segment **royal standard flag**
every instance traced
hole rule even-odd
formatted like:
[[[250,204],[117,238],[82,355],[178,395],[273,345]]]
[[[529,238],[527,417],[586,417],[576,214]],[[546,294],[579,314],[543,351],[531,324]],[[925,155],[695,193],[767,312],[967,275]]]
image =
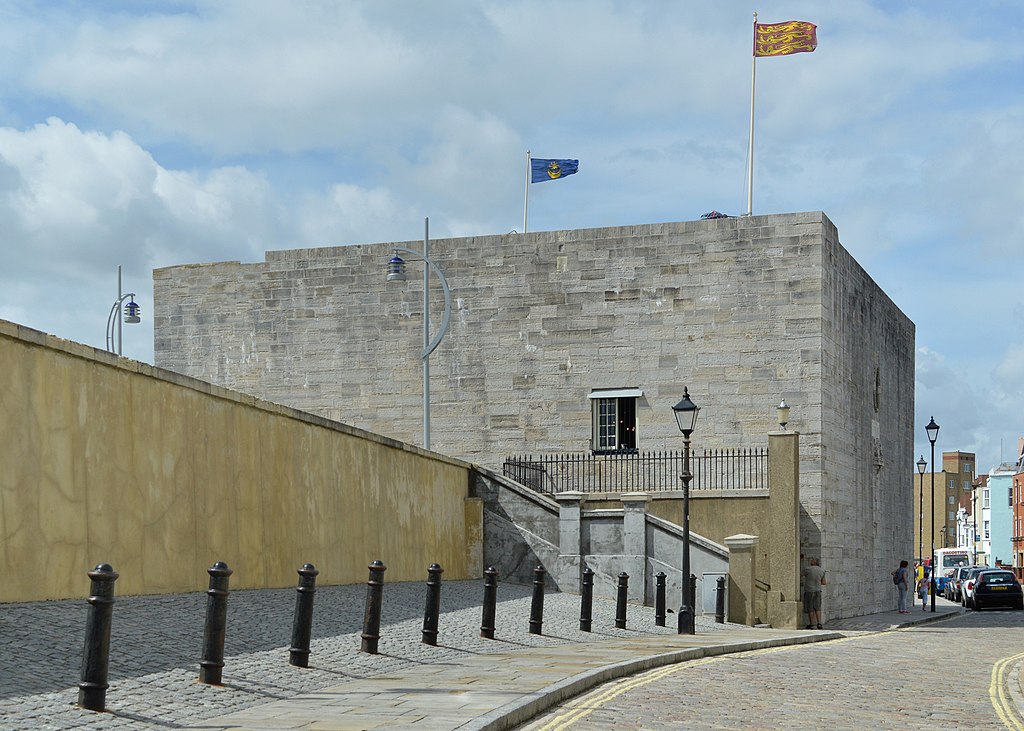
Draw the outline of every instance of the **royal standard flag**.
[[[563,178],[569,175],[575,174],[578,170],[578,160],[572,159],[531,159],[531,183],[534,183]]]
[[[816,25],[808,22],[796,21],[788,21],[783,23],[765,24],[754,23],[754,39],[753,56],[758,57],[781,56],[805,52],[813,52],[816,48]]]

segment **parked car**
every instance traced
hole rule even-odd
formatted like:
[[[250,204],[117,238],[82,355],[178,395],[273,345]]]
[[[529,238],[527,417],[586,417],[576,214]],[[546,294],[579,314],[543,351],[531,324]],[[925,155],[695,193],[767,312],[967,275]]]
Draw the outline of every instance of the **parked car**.
[[[1020,610],[1024,609],[1024,594],[1020,583],[1011,571],[995,569],[980,572],[977,576],[973,589],[973,597],[972,602],[974,610],[999,606],[1010,607]]]
[[[987,566],[981,566],[977,567],[971,567],[963,580],[961,587],[961,596],[962,594],[961,605],[967,608],[973,609],[973,591],[977,577],[982,572],[988,570],[992,570],[992,568]]]
[[[947,584],[946,598],[951,601],[962,602],[962,586],[963,582],[971,568],[986,568],[988,567],[975,565],[955,568]]]

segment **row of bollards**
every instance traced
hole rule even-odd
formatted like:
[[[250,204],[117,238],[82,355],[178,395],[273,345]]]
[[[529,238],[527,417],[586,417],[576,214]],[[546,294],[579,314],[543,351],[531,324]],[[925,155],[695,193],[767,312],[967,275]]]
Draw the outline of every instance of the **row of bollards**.
[[[99,564],[89,574],[91,585],[78,705],[89,710],[103,711],[108,687],[109,651],[114,588],[118,575],[109,564]],[[199,682],[220,686],[223,673],[229,579],[233,572],[224,562],[218,561],[206,571],[210,575]],[[288,663],[298,667],[308,667],[317,570],[310,562],[300,567]],[[371,654],[378,654],[385,567],[381,561],[375,560],[370,565],[360,651]],[[422,643],[437,646],[443,568],[435,562],[428,569],[427,591],[422,632]],[[498,572],[492,565],[484,571],[484,591],[480,637],[494,640]],[[534,569],[533,589],[529,623],[530,634],[542,634],[546,570],[540,565]],[[582,572],[580,630],[591,632],[592,620],[594,572],[588,567]],[[621,571],[617,583],[615,627],[625,629],[629,575]],[[656,626],[665,626],[665,574],[657,574],[656,607]],[[724,622],[724,578],[718,578],[715,621]]]

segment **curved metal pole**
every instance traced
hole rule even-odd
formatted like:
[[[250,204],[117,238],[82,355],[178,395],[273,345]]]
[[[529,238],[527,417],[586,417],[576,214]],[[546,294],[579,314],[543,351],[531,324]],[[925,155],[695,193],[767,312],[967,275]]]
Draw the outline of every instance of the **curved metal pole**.
[[[447,331],[450,320],[451,304],[451,291],[447,281],[440,269],[429,257],[429,219],[425,219],[424,248],[422,252],[400,246],[391,247],[397,252],[404,252],[418,258],[425,263],[423,300],[424,346],[421,355],[423,366],[423,447],[428,450],[431,448],[430,431],[430,421],[429,356],[437,348]],[[429,285],[428,270],[433,270],[442,287],[445,303],[442,322],[438,331],[432,340],[429,336],[430,319],[429,310]]]
[[[134,292],[121,295],[113,304],[109,313],[106,328],[106,351],[121,355],[122,347],[121,337],[117,337],[117,350],[114,349],[115,331],[114,324],[119,322],[118,316],[122,303],[126,300],[136,298],[136,294]]]
[[[445,306],[441,324],[439,330],[425,346],[421,354],[421,359],[426,359],[436,349],[446,333],[450,321],[451,301],[451,290],[445,277],[434,261],[424,256],[423,252],[400,246],[391,246],[393,250],[409,254],[418,257],[435,273],[442,287],[445,300]]]

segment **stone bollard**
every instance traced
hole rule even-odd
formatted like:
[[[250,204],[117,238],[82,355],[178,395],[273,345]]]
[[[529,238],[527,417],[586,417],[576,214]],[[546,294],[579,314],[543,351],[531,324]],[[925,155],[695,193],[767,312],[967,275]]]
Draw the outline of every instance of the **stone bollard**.
[[[581,591],[581,608],[580,625],[579,627],[581,631],[590,632],[592,627],[592,614],[594,571],[588,567],[583,571]]]
[[[616,607],[615,627],[619,629],[626,629],[626,624],[628,581],[629,577],[626,572],[621,572],[618,576]]]
[[[428,569],[427,594],[426,598],[422,634],[422,642],[435,647],[437,643],[441,590],[441,575],[444,569],[437,563],[433,563]]]
[[[371,654],[378,654],[379,635],[383,592],[385,566],[380,560],[375,560],[368,566],[369,572],[369,578],[367,584],[367,595],[364,615],[363,630],[361,636],[361,651]]]
[[[484,595],[482,617],[480,631],[480,636],[487,639],[494,639],[498,572],[492,565],[484,571]]]
[[[715,623],[724,623],[725,619],[725,588],[726,580],[724,576],[720,576],[716,581],[716,600]]]
[[[109,647],[113,602],[114,584],[119,575],[109,564],[100,564],[87,573],[91,581],[90,595],[87,600],[89,605],[79,687],[78,705],[83,708],[95,711],[104,711],[106,690],[108,689]]]
[[[656,586],[655,609],[656,610],[655,621],[656,626],[662,627],[666,627],[666,574],[663,572],[659,572],[656,576]]]
[[[311,563],[305,563],[298,571],[299,577],[294,615],[292,636],[289,663],[294,666],[307,668],[310,651],[311,629],[316,578],[319,572]]]
[[[529,621],[529,634],[542,635],[544,594],[544,584],[546,571],[542,566],[538,565],[534,570],[534,576],[530,618]]]
[[[226,627],[227,600],[229,592],[229,577],[233,572],[224,562],[218,561],[206,571],[210,574],[206,618],[204,630],[203,656],[200,662],[200,670],[199,681],[206,684],[222,685],[222,672],[224,665],[224,650]]]

